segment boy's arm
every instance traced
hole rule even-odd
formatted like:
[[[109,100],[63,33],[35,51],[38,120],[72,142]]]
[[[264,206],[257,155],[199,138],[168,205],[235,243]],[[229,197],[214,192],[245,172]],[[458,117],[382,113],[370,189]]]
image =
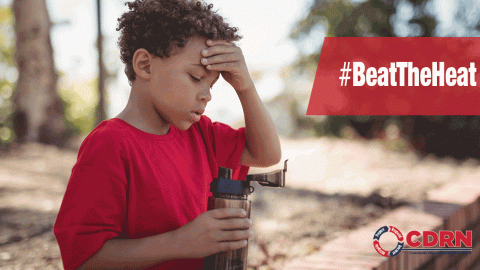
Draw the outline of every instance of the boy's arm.
[[[192,221],[186,224],[177,230],[153,236],[137,239],[112,239],[105,242],[101,249],[97,252],[81,266],[78,268],[79,270],[90,269],[143,269],[169,260],[187,258],[202,258],[219,252],[238,249],[245,247],[247,243],[246,239],[252,236],[252,232],[248,229],[252,225],[251,221],[246,218],[246,213],[243,209],[237,208],[223,208],[204,212]]]
[[[281,157],[281,150],[278,136],[272,120],[270,116],[259,97],[253,83],[251,89],[237,92],[239,98],[243,108],[245,120],[246,146],[241,156],[240,163],[247,166],[271,166],[278,163]]]
[[[97,269],[144,269],[148,267],[162,262],[180,257],[181,255],[172,243],[175,243],[174,239],[173,232],[169,232],[158,235],[137,239],[113,239],[106,241],[100,250],[78,268],[78,270]]]
[[[273,165],[279,162],[281,158],[281,150],[278,136],[272,120],[265,107],[259,97],[253,82],[249,74],[241,49],[232,43],[221,40],[207,40],[208,48],[202,51],[203,60],[200,62],[205,65],[208,70],[213,70],[220,71],[224,79],[233,86],[239,98],[243,108],[245,120],[246,140],[246,147],[242,154],[240,161],[241,165],[252,166],[265,167]]]

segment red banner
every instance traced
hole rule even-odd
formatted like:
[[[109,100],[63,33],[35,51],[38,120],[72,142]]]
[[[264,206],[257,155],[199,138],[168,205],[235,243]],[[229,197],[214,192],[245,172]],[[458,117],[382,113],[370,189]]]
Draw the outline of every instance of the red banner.
[[[480,38],[462,38],[442,37],[428,38],[416,37],[406,38],[329,37],[325,38],[306,115],[480,115],[480,79],[478,74],[480,55]]]

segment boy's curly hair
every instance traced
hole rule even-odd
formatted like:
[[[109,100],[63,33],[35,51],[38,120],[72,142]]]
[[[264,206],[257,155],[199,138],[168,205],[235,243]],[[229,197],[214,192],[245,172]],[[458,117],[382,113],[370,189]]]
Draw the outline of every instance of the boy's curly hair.
[[[132,63],[134,53],[137,49],[142,48],[155,55],[162,58],[168,58],[175,47],[183,48],[189,39],[196,36],[204,37],[208,39],[219,39],[229,41],[237,41],[242,37],[237,34],[238,29],[234,27],[230,27],[217,12],[212,10],[213,4],[208,5],[197,0],[136,0],[136,1],[124,3],[129,7],[130,11],[126,12],[118,19],[119,23],[116,30],[121,32],[118,44],[120,48],[122,62],[126,64],[125,72],[130,82],[135,81],[135,74]]]

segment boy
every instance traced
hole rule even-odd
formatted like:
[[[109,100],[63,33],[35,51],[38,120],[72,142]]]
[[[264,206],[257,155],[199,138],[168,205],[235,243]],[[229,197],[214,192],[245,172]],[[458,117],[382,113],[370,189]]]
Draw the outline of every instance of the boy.
[[[217,209],[206,212],[210,181],[217,176],[219,166],[233,168],[235,179],[244,179],[249,166],[269,166],[279,162],[281,154],[279,140],[272,121],[259,98],[248,72],[241,50],[232,43],[240,38],[236,33],[237,29],[229,26],[212,10],[212,6],[189,0],[138,0],[128,3],[130,10],[119,19],[121,57],[126,66],[125,71],[132,87],[130,97],[126,107],[117,117],[103,122],[90,133],[80,148],[77,162],[74,166],[54,229],[60,248],[65,269],[202,269],[202,257],[220,252],[244,247],[252,233],[249,229],[251,225],[243,209]],[[212,122],[202,113],[211,98],[210,89],[221,75],[235,90],[243,107],[246,127],[235,130],[226,125]]]

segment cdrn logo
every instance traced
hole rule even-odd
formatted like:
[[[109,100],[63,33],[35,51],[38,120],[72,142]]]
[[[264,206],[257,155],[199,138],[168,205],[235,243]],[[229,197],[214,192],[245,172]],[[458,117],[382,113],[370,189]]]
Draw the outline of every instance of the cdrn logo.
[[[383,226],[376,231],[373,238],[373,245],[376,251],[381,255],[387,257],[392,257],[398,255],[402,250],[415,251],[437,251],[435,252],[444,251],[472,251],[472,231],[466,231],[465,234],[460,231],[445,231],[443,230],[438,233],[434,231],[424,231],[421,233],[418,231],[410,231],[406,237],[406,242],[410,248],[404,248],[404,239],[402,233],[396,228],[392,226]],[[398,244],[393,250],[387,251],[382,248],[379,242],[382,235],[388,232],[394,233],[398,240]],[[423,240],[411,239],[414,237],[419,237],[421,236]],[[438,245],[435,249],[434,247]]]

